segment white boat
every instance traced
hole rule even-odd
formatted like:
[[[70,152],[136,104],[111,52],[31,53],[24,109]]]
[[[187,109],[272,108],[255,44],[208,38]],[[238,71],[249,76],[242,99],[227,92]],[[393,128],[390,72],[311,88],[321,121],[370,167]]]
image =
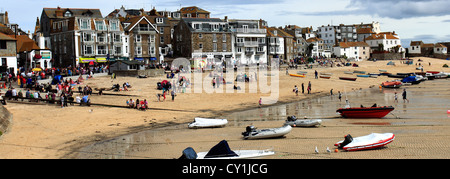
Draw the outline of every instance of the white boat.
[[[285,122],[285,125],[288,125],[294,127],[311,127],[320,126],[322,122],[322,120],[318,119],[313,119],[309,120],[305,119],[301,120],[302,119],[298,119],[294,116],[289,116]]]
[[[291,131],[292,127],[288,125],[284,125],[283,127],[278,128],[262,129],[260,130],[253,126],[247,126],[246,128],[246,132],[242,132],[244,139],[262,139],[273,138],[282,137],[287,134]]]
[[[186,148],[183,152],[183,155],[179,158],[182,159],[237,159],[254,158],[258,158],[275,154],[275,152],[271,150],[267,149],[268,150],[238,150],[234,151],[230,149],[228,144],[226,140],[223,140],[217,144],[213,147],[207,152],[201,152],[197,153],[190,147]]]
[[[395,135],[392,133],[373,133],[368,135],[354,138],[353,139],[349,133],[346,137],[345,135],[345,140],[340,141],[335,144],[335,146],[339,146],[338,147],[348,151],[353,151],[371,149],[378,148],[386,145],[390,143],[395,139]]]
[[[195,118],[194,121],[188,124],[188,128],[208,128],[221,127],[225,126],[228,122],[227,119],[217,119],[199,118]]]

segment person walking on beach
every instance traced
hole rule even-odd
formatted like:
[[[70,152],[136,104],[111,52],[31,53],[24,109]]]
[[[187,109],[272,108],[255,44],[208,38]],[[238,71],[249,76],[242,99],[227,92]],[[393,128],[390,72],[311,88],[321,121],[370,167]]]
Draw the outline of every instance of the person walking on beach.
[[[394,102],[397,103],[398,103],[398,97],[397,92],[395,92],[394,97]]]
[[[173,89],[171,92],[172,99],[172,103],[173,102],[176,95],[175,91]]]
[[[259,109],[261,107],[262,103],[262,98],[260,98],[259,101]]]
[[[309,95],[311,91],[311,82],[309,81],[307,89],[308,93]]]
[[[315,72],[315,79],[318,79],[318,73],[316,69]]]
[[[338,91],[338,97],[341,103],[342,93],[341,95],[340,91]]]
[[[215,87],[216,81],[214,77],[212,80],[212,85],[214,89]]]
[[[330,90],[330,95],[333,96],[333,89]]]
[[[304,94],[304,83],[302,83],[301,86],[302,90],[302,94]]]
[[[296,84],[293,91],[295,92],[296,96],[298,96],[298,89]]]
[[[405,103],[406,100],[409,104],[409,100],[407,98],[407,94],[406,89],[404,89],[402,95],[404,103]]]

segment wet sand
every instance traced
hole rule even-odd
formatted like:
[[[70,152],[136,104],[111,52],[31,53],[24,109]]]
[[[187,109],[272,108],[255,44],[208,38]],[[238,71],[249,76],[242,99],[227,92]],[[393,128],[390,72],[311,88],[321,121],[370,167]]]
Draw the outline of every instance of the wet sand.
[[[203,93],[178,94],[174,102],[170,102],[170,95],[166,102],[156,102],[156,83],[166,77],[142,79],[134,78],[119,78],[113,82],[107,77],[101,77],[84,82],[93,87],[110,87],[114,84],[128,82],[134,87],[127,92],[108,92],[135,96],[92,96],[91,100],[97,103],[124,106],[127,99],[132,98],[147,99],[152,109],[144,112],[131,109],[95,106],[87,107],[70,107],[62,109],[54,105],[30,105],[10,103],[5,107],[13,114],[13,122],[8,133],[4,134],[0,137],[0,158],[178,158],[183,149],[189,146],[193,147],[197,152],[206,151],[222,139],[228,139],[232,149],[247,148],[272,148],[277,153],[270,158],[449,158],[450,155],[445,152],[449,144],[447,109],[443,110],[443,117],[435,115],[443,108],[449,108],[448,83],[434,85],[439,91],[430,93],[448,105],[441,108],[429,105],[425,108],[418,106],[421,100],[428,99],[419,91],[429,91],[425,84],[434,84],[432,80],[422,84],[405,88],[417,88],[418,95],[410,94],[410,104],[389,104],[382,99],[393,99],[393,94],[389,93],[380,99],[379,105],[393,105],[397,108],[392,112],[402,118],[397,120],[393,115],[388,115],[386,119],[376,120],[351,120],[336,118],[335,110],[344,104],[336,102],[337,96],[331,101],[327,95],[332,87],[335,93],[346,90],[349,96],[355,91],[375,86],[373,90],[379,90],[376,86],[384,81],[393,79],[385,77],[360,79],[355,82],[338,80],[338,76],[357,76],[344,74],[344,71],[360,70],[375,73],[380,69],[385,69],[392,73],[417,71],[415,65],[408,66],[397,61],[397,66],[386,66],[387,61],[359,62],[360,68],[349,67],[335,68],[318,68],[318,72],[328,72],[333,73],[332,79],[314,79],[313,70],[308,70],[307,78],[297,78],[284,75],[284,70],[280,70],[280,94],[278,104],[287,104],[284,110],[274,109],[270,106],[264,105],[262,109],[250,110],[257,106],[258,99],[268,94],[254,93],[209,94]],[[283,139],[274,139],[259,141],[243,141],[240,135],[246,125],[253,124],[259,128],[280,127],[287,115],[306,116],[313,118],[324,118],[324,126],[319,128],[296,128]],[[328,154],[324,152],[327,146],[332,148],[334,143],[340,140],[349,132],[353,136],[367,135],[371,132],[393,132],[397,135],[396,140],[385,149],[360,152],[344,152]],[[197,130],[187,130],[185,124],[197,117],[215,117],[226,116],[230,121],[230,125],[224,128]],[[296,96],[292,91],[293,85],[307,84],[308,80],[312,82],[313,94]],[[441,66],[449,61],[435,59],[421,58],[427,63],[432,62],[432,67],[425,66],[425,70],[448,71]],[[139,136],[118,138],[121,140],[108,143],[117,137],[149,130],[152,137]],[[361,97],[357,99],[350,99],[351,103],[356,105],[363,104],[368,106],[373,104],[373,100]],[[97,142],[103,143],[108,146],[94,149],[83,148]],[[424,117],[414,118],[415,114],[431,114]],[[314,154],[315,145],[319,148],[322,154]],[[288,103],[302,101],[296,106]],[[322,100],[314,107],[314,100]],[[289,72],[295,73],[296,69]],[[433,120],[425,120],[429,117]],[[238,116],[227,116],[231,114]]]
[[[363,105],[368,106],[376,102],[379,105],[391,105],[396,108],[392,113],[381,119],[345,119],[336,114],[335,110],[345,105],[344,101],[340,102],[336,96],[325,96],[282,105],[239,112],[224,116],[220,116],[228,119],[229,123],[225,128],[203,129],[187,129],[187,124],[168,127],[124,136],[111,140],[95,144],[84,148],[80,158],[178,158],[185,147],[192,147],[198,152],[207,151],[221,140],[227,140],[232,150],[247,149],[273,149],[277,154],[265,158],[276,159],[285,159],[300,158],[304,159],[319,158],[386,158],[390,159],[419,158],[450,158],[448,152],[450,136],[450,118],[446,113],[446,109],[450,107],[450,91],[447,90],[450,85],[450,80],[437,80],[425,82],[419,85],[405,87],[409,95],[410,103],[394,102],[394,92],[400,93],[402,89],[372,89],[360,90],[347,94],[348,98],[353,106]],[[295,128],[283,138],[259,140],[243,140],[241,134],[247,125],[253,125],[261,129],[282,126],[286,117],[291,115],[323,120],[322,126],[313,128]],[[355,137],[373,133],[394,133],[396,136],[395,141],[383,148],[373,150],[350,152],[327,153],[325,148],[329,147],[333,152],[336,147],[332,145],[343,138],[347,133]],[[317,145],[320,153],[316,154],[314,150]]]

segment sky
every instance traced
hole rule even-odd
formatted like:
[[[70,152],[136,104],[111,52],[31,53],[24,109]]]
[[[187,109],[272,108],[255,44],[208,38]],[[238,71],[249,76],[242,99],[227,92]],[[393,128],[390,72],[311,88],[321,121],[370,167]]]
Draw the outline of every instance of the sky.
[[[149,10],[154,7],[159,10],[175,11],[181,7],[194,6],[200,7],[211,12],[211,17],[222,18],[227,15],[229,19],[263,19],[268,21],[269,26],[297,25],[303,27],[311,27],[316,28],[323,25],[355,24],[376,22],[380,22],[381,31],[394,31],[401,37],[403,47],[408,47],[411,40],[421,40],[427,43],[450,42],[450,12],[448,8],[450,4],[450,0],[318,0],[312,1],[306,0],[191,0],[77,0],[0,0],[0,12],[8,11],[10,22],[16,23],[25,31],[33,32],[37,17],[41,17],[43,7],[80,8],[93,8],[100,9],[104,17],[112,11],[123,6],[130,9],[142,9]]]

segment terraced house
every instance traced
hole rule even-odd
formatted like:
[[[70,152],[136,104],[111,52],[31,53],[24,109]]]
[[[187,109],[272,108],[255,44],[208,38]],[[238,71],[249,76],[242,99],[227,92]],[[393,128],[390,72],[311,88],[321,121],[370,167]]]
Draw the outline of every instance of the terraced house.
[[[97,9],[79,9],[59,8],[44,8],[43,14],[41,20],[41,30],[44,30],[44,35],[46,34],[45,30],[49,30],[48,34],[51,40],[50,44],[53,55],[54,65],[59,66],[66,67],[70,65],[74,66],[86,64],[91,62],[102,63],[106,63],[109,61],[128,57],[128,51],[126,43],[127,38],[118,18],[102,18],[101,12]]]
[[[263,27],[268,24],[262,24],[266,22],[259,20],[249,20],[233,19],[229,19],[228,22],[230,26],[233,33],[233,40],[234,48],[233,52],[235,55],[235,64],[238,65],[260,64],[264,64],[268,63],[267,52],[266,36],[267,30]]]

